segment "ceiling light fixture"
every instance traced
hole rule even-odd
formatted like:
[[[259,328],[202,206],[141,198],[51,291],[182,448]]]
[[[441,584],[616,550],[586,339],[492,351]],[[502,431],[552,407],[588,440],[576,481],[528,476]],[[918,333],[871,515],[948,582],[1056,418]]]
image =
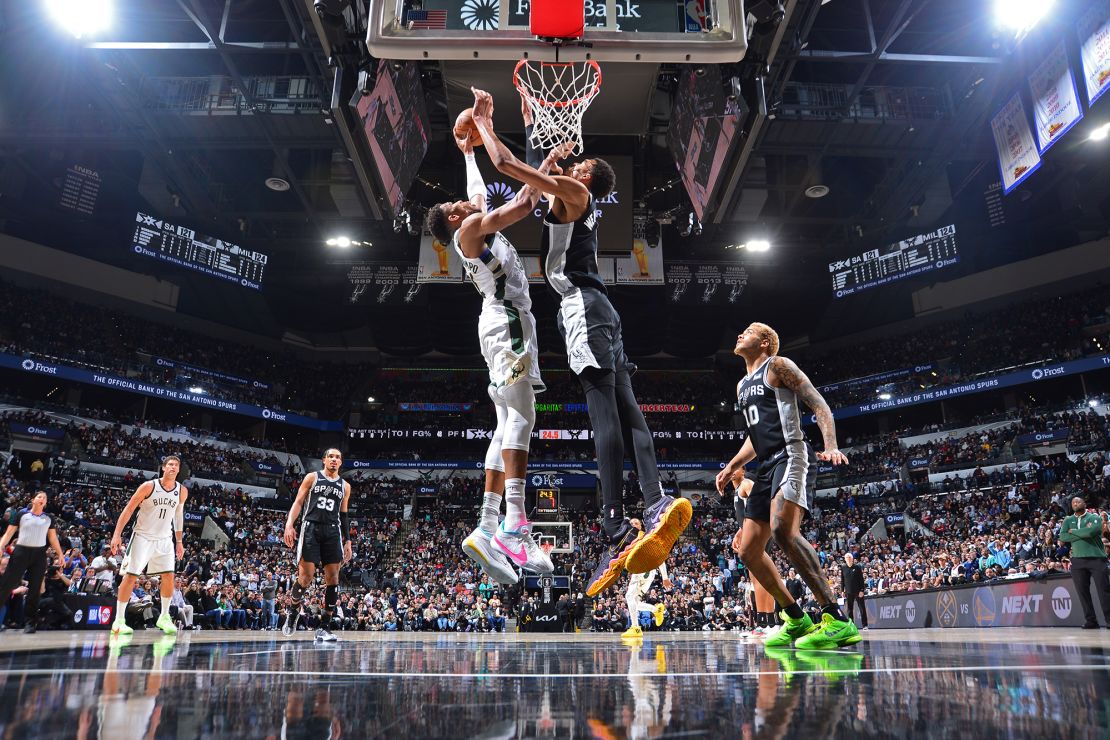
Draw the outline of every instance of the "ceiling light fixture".
[[[93,35],[108,28],[111,24],[113,12],[113,0],[46,0],[45,6],[56,24],[70,33],[77,39]]]
[[[1110,123],[1106,123],[1099,126],[1092,131],[1089,136],[1089,139],[1093,141],[1101,141],[1106,139],[1110,133]]]
[[[828,186],[821,184],[816,184],[805,189],[804,193],[806,197],[813,199],[818,199],[826,196],[830,191]]]
[[[276,192],[287,192],[290,188],[290,183],[286,180],[279,177],[273,176],[266,178],[265,183],[266,187]]]
[[[997,24],[1011,30],[1017,35],[1023,35],[1040,23],[1048,14],[1055,4],[1055,0],[994,0],[994,17]]]

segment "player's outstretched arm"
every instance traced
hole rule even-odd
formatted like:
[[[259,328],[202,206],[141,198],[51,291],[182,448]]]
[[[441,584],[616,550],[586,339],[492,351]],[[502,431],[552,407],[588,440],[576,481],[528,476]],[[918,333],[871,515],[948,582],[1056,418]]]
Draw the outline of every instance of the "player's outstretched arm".
[[[153,481],[147,481],[140,485],[118,517],[110,544],[112,554],[118,554],[122,546],[122,533],[127,524],[143,501],[153,493]]]
[[[818,459],[835,465],[848,464],[848,459],[838,448],[834,419],[830,407],[808,378],[793,361],[777,355],[771,362],[768,375],[768,382],[772,385],[780,384],[791,390],[813,411],[824,442],[824,451],[817,453]]]
[[[303,507],[306,498],[310,489],[315,481],[316,474],[313,472],[305,475],[298,489],[298,492],[292,504],[287,517],[283,539],[287,547],[292,548],[296,539],[296,532],[294,525]]]
[[[492,98],[487,92],[472,87],[475,97],[473,119],[493,164],[499,172],[538,189],[542,193],[548,193],[581,211],[589,202],[590,194],[585,185],[573,178],[560,175],[554,176],[543,173],[516,158],[504,143],[494,134],[492,118],[493,107]]]

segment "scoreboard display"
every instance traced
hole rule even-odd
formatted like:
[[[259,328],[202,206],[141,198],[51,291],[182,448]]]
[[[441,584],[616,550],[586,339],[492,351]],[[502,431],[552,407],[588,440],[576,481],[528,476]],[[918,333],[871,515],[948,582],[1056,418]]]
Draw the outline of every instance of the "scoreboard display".
[[[559,489],[555,488],[538,488],[536,491],[536,510],[538,514],[556,514],[559,510]]]
[[[829,267],[834,295],[839,298],[891,282],[955,264],[959,261],[955,225],[948,225],[927,233],[918,235],[850,258],[829,263]]]
[[[205,274],[257,290],[261,288],[268,255],[248,250],[227,241],[198,233],[194,230],[138,211],[131,247],[134,253]]]

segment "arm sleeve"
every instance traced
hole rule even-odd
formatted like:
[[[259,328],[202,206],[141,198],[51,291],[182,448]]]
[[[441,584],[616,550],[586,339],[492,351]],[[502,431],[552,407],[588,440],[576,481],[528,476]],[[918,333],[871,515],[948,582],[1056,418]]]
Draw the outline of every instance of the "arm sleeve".
[[[526,137],[525,142],[526,161],[529,166],[538,169],[544,160],[545,156],[541,150],[535,146],[532,136],[534,128],[534,124],[525,127],[525,133]]]
[[[486,185],[479,169],[477,165],[475,155],[471,153],[464,155],[466,170],[466,189],[468,199],[472,199],[477,195],[486,196]]]
[[[658,568],[660,576],[663,581],[670,580],[668,575],[668,571],[665,562],[660,564]]]

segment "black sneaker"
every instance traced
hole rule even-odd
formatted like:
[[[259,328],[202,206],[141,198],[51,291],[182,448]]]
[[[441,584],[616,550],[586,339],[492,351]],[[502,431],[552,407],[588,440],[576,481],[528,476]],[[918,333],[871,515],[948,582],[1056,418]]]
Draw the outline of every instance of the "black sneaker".
[[[608,547],[602,554],[598,564],[595,568],[588,584],[586,591],[587,596],[593,597],[608,588],[616,582],[625,566],[628,555],[632,548],[643,536],[643,532],[632,527],[626,518],[617,534],[611,537],[602,536],[608,541]]]

